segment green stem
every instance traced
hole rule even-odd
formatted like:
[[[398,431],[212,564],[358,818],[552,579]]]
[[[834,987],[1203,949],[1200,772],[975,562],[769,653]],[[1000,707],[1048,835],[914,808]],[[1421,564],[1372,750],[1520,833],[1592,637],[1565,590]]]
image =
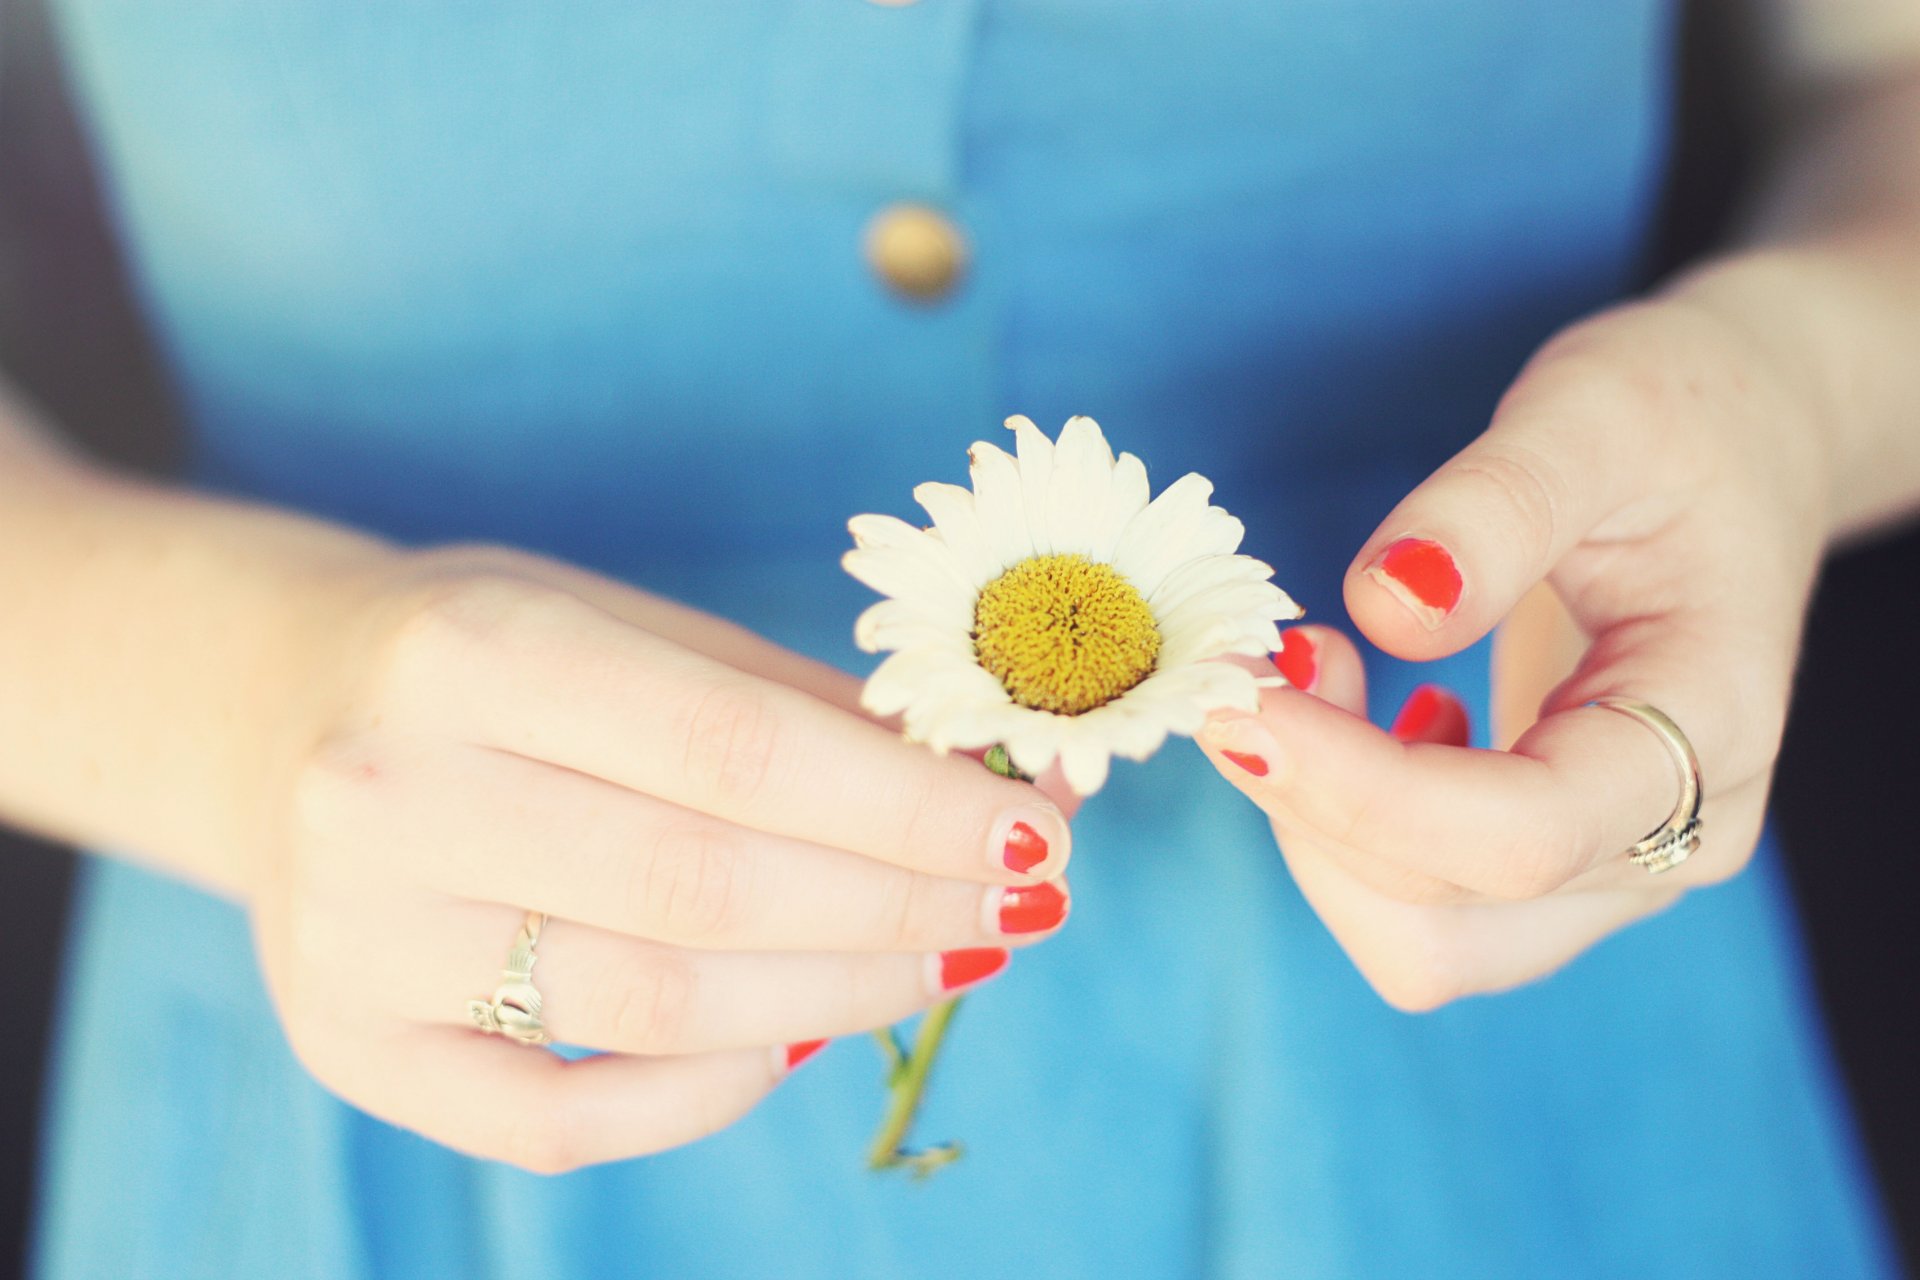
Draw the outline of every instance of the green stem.
[[[931,1176],[937,1169],[960,1158],[964,1148],[954,1141],[923,1149],[910,1149],[905,1142],[921,1105],[936,1058],[962,998],[957,997],[934,1006],[922,1020],[910,1053],[903,1050],[896,1030],[883,1029],[873,1032],[887,1060],[888,1101],[882,1124],[869,1150],[870,1169],[908,1168],[917,1179]],[[996,744],[985,753],[984,763],[991,772],[1024,781],[1033,780],[1013,764],[1004,747]]]
[[[890,1088],[897,1083],[904,1074],[908,1061],[908,1055],[901,1045],[896,1028],[878,1028],[872,1034],[880,1045],[888,1063],[887,1082]]]
[[[889,1073],[889,1097],[885,1116],[869,1150],[869,1167],[876,1170],[904,1167],[923,1179],[942,1166],[960,1158],[964,1149],[956,1142],[914,1151],[904,1145],[923,1098],[937,1054],[962,998],[957,997],[937,1004],[922,1021],[910,1055],[894,1062]]]

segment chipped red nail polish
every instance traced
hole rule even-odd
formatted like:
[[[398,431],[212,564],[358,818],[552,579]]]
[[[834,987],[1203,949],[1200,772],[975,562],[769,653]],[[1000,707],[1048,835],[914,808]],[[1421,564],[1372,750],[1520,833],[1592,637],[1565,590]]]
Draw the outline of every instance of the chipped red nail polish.
[[[1318,674],[1317,652],[1312,640],[1301,630],[1297,628],[1286,631],[1281,638],[1282,648],[1271,656],[1274,666],[1291,685],[1302,690],[1310,690]]]
[[[1019,873],[1027,873],[1045,861],[1049,851],[1048,841],[1026,822],[1015,822],[1006,840],[1003,852],[1003,861],[1008,868]]]
[[[786,1070],[792,1071],[824,1047],[829,1042],[823,1038],[809,1041],[797,1042],[787,1046],[785,1056]]]
[[[943,990],[950,991],[979,982],[997,973],[1006,966],[1010,953],[1004,948],[973,948],[943,952],[940,956],[940,983]]]
[[[1222,749],[1221,754],[1243,770],[1257,777],[1265,777],[1269,772],[1269,764],[1262,756],[1252,753]]]
[[[1457,606],[1463,589],[1463,580],[1453,557],[1440,543],[1425,539],[1403,538],[1390,545],[1366,571],[1395,595],[1429,629],[1437,628]]]
[[[1459,698],[1439,686],[1428,684],[1417,687],[1399,710],[1391,729],[1392,736],[1404,742],[1417,742],[1464,747],[1470,742],[1470,721],[1467,710]]]
[[[998,928],[1004,934],[1024,934],[1046,931],[1059,925],[1066,917],[1068,898],[1058,886],[1049,881],[1034,885],[1002,889],[998,913]]]

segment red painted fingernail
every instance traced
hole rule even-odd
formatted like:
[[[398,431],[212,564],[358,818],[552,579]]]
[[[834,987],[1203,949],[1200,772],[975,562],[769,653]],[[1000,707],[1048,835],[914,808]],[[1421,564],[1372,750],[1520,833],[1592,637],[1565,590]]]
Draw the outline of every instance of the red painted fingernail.
[[[1003,855],[1004,864],[1014,872],[1027,873],[1046,860],[1049,850],[1048,842],[1029,824],[1017,821],[1013,824],[1004,846]]]
[[[1444,546],[1431,540],[1403,538],[1390,545],[1365,571],[1390,591],[1429,629],[1438,628],[1459,603],[1463,585],[1462,578],[1454,559]]]
[[[1310,689],[1318,675],[1316,648],[1311,640],[1301,629],[1295,628],[1282,633],[1280,651],[1272,655],[1272,662],[1281,675],[1294,687],[1304,690]]]
[[[786,1071],[792,1071],[824,1047],[829,1042],[823,1039],[792,1043],[786,1047],[785,1058]]]
[[[1470,722],[1467,710],[1459,698],[1439,686],[1429,684],[1417,687],[1401,708],[1391,728],[1392,736],[1404,742],[1419,742],[1465,747],[1470,741]]]
[[[1221,754],[1242,769],[1255,776],[1264,777],[1269,773],[1269,763],[1258,754],[1222,749]]]
[[[940,954],[939,979],[942,990],[950,991],[979,982],[999,972],[1008,962],[1009,952],[1002,948],[977,948],[948,951]]]
[[[1066,917],[1068,898],[1052,881],[1033,885],[1001,889],[997,917],[999,931],[1006,934],[1023,934],[1045,931],[1058,926]]]

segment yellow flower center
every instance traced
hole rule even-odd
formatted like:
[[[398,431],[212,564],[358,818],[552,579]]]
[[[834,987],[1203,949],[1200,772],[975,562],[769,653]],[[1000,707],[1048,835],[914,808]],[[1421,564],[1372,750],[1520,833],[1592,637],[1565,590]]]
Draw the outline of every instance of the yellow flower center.
[[[1112,567],[1075,553],[1035,556],[1013,566],[982,590],[975,608],[973,638],[979,660],[1019,704],[1060,714],[1078,715],[1116,699],[1152,672],[1160,649],[1160,635],[1149,606],[1137,589]]]

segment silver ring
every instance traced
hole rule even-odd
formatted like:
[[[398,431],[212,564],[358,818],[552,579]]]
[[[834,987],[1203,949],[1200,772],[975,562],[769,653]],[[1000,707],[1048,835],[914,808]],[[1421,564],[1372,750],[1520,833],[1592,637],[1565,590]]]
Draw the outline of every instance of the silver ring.
[[[1592,700],[1584,705],[1607,708],[1629,716],[1650,728],[1664,743],[1679,770],[1681,785],[1680,799],[1666,821],[1627,850],[1629,861],[1655,875],[1680,867],[1698,848],[1701,843],[1703,786],[1699,761],[1688,739],[1671,718],[1649,704],[1629,698],[1609,696]]]
[[[500,1035],[524,1045],[535,1047],[551,1043],[541,1017],[543,1002],[539,992],[532,984],[532,971],[537,960],[534,948],[548,918],[543,913],[529,912],[510,951],[503,973],[504,981],[495,991],[490,1000],[471,1000],[468,1006],[469,1015],[482,1032]]]

